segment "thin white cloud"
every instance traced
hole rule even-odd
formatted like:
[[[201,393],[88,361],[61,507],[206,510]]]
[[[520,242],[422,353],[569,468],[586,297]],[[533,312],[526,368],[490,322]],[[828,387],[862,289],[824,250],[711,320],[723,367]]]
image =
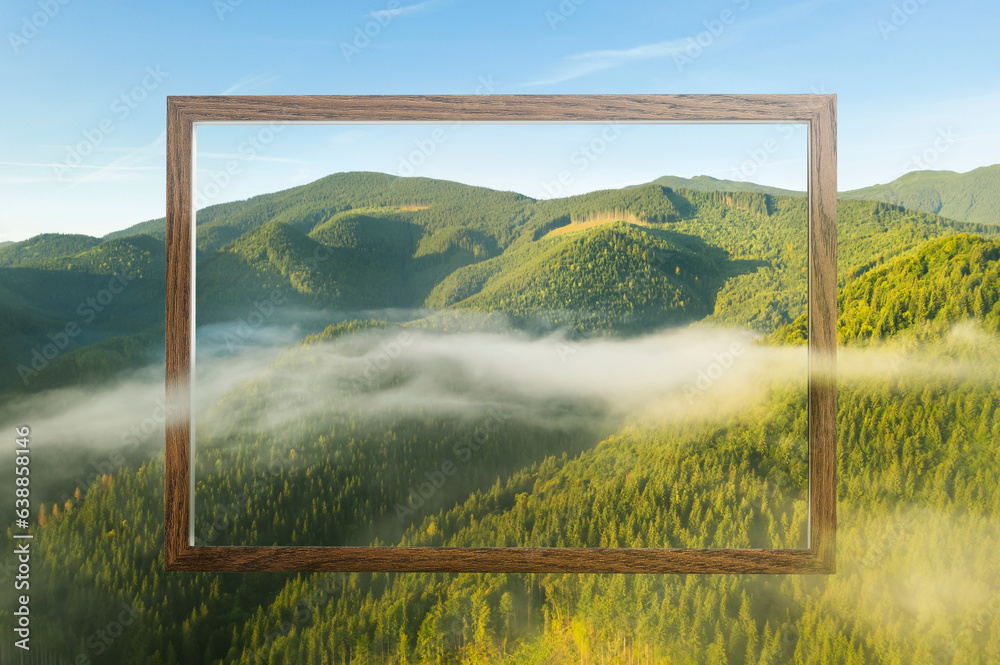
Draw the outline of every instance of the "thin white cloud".
[[[134,146],[115,146],[103,145],[92,146],[93,152],[128,152],[137,148]],[[76,148],[78,144],[53,144],[41,143],[34,146],[40,150],[70,150]]]
[[[703,26],[699,26],[699,31],[687,37],[642,45],[627,49],[595,50],[566,56],[562,58],[551,76],[524,84],[532,87],[556,84],[632,63],[684,54],[693,42],[704,51],[705,45],[696,43],[697,35],[704,31]],[[740,40],[744,34],[761,25],[773,26],[779,23],[785,23],[806,17],[822,6],[841,0],[806,0],[796,4],[780,8],[767,14],[744,19],[744,9],[751,7],[748,0],[744,6],[734,5],[739,9],[729,9],[735,16],[735,20],[726,23],[723,34],[712,37],[712,45],[717,39]]]
[[[264,70],[247,76],[228,87],[219,94],[223,96],[232,95],[244,88],[251,87],[276,80],[278,78],[269,70]]]
[[[71,166],[66,164],[0,161],[0,166],[15,166],[19,169],[34,168],[52,171],[56,169],[64,169],[68,171],[91,171],[91,174],[83,179],[105,182],[131,180],[135,179],[137,171],[164,170],[163,166],[110,165],[104,166],[86,165],[80,164]],[[67,183],[68,177],[61,178],[53,173],[44,175],[0,175],[0,186],[12,186],[28,184],[53,183]]]
[[[676,39],[619,50],[598,50],[575,54],[565,57],[556,73],[550,77],[528,83],[529,86],[549,85],[574,79],[594,73],[618,67],[629,63],[656,58],[669,57],[682,52],[687,45],[687,39]]]
[[[726,176],[732,179],[750,182],[755,182],[753,178],[749,178],[742,173],[740,167],[735,167],[731,166],[726,168],[706,170],[703,175],[713,176],[718,175]],[[760,164],[754,163],[752,169],[752,174],[760,170],[778,166],[786,166],[792,164],[806,164],[808,160],[804,157],[783,160],[769,161]],[[789,189],[801,189],[801,187],[789,187]],[[766,184],[764,183],[755,183],[758,184]]]
[[[577,60],[590,61],[596,60],[601,61],[620,62],[670,56],[682,49],[686,40],[669,40],[661,42],[635,47],[630,49],[616,50],[599,50],[568,56],[567,60],[573,61]]]
[[[138,165],[154,157],[164,156],[166,133],[165,129],[155,140],[145,146],[143,146],[81,178],[74,180],[71,186],[75,187],[83,183],[118,181],[130,179],[134,179],[134,172],[149,170],[153,168],[161,169],[164,167],[143,167]]]
[[[392,9],[382,9],[371,12],[365,15],[365,18],[373,18],[377,19],[385,16],[394,17],[410,15],[422,13],[430,10],[439,5],[445,4],[446,0],[425,0],[425,1]]]
[[[85,165],[81,164],[77,165],[71,165],[56,163],[40,163],[0,161],[0,165],[41,168],[51,169],[56,168],[81,169],[99,170],[106,169],[129,170],[162,170],[162,167],[155,167],[151,166],[147,167],[137,166],[105,166]]]
[[[198,151],[197,155],[199,158],[228,159],[233,159],[243,161],[259,161],[281,163],[306,164],[307,161],[289,158],[269,157],[265,157],[258,154],[248,158],[246,154],[230,153],[202,152]]]
[[[25,184],[46,183],[53,182],[55,178],[47,176],[8,176],[0,175],[0,186],[19,185]]]

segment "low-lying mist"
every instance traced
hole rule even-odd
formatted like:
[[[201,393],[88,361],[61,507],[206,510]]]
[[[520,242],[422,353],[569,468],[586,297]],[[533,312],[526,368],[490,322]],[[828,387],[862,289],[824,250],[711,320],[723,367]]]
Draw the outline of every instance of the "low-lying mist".
[[[246,394],[238,391],[218,401],[216,397],[252,378],[255,399],[266,393],[267,413],[249,421],[241,412],[240,423],[266,429],[279,429],[291,421],[312,418],[334,411],[379,416],[475,417],[496,408],[520,418],[537,418],[552,423],[554,405],[579,404],[616,419],[631,415],[669,419],[697,413],[722,417],[762,398],[765,392],[749,387],[779,380],[803,383],[808,375],[804,348],[776,349],[757,345],[749,332],[708,328],[671,330],[632,339],[595,338],[573,341],[561,332],[539,337],[517,332],[442,332],[414,327],[391,327],[345,335],[332,340],[299,346],[276,357],[265,366],[268,352],[262,349],[226,358],[209,352],[212,362],[198,366],[195,402],[199,428],[232,427],[226,417]]]
[[[634,419],[662,424],[691,417],[723,420],[768,398],[770,388],[779,385],[804,387],[808,372],[806,347],[775,347],[762,344],[748,331],[695,326],[626,339],[599,337],[575,340],[559,332],[537,337],[505,328],[450,332],[405,324],[347,334],[329,341],[300,345],[302,330],[293,326],[262,326],[246,338],[232,337],[236,323],[199,328],[194,402],[199,434],[208,435],[239,427],[269,433],[291,421],[319,417],[328,413],[350,413],[373,418],[415,416],[474,419],[497,409],[508,415],[560,428],[564,418],[579,419],[581,411],[563,408],[568,404],[581,405],[602,428]],[[163,424],[172,414],[164,399],[163,366],[157,363],[100,386],[67,387],[8,400],[0,408],[0,422],[7,428],[30,425],[39,473],[38,482],[68,487],[126,464],[163,453]],[[961,324],[943,341],[927,347],[842,348],[838,352],[838,381],[841,386],[903,376],[914,382],[944,378],[967,382],[995,382],[998,364],[996,339]],[[237,422],[229,417],[247,386],[266,397],[268,410]],[[398,322],[413,317],[400,313]]]
[[[416,325],[390,326],[363,330],[283,350],[262,343],[240,354],[226,355],[208,345],[197,352],[211,360],[198,364],[195,405],[199,426],[209,433],[236,426],[275,431],[290,422],[333,413],[348,413],[375,418],[409,416],[475,418],[496,408],[517,417],[558,425],[559,405],[580,404],[616,422],[631,418],[654,424],[694,418],[724,420],[768,399],[772,389],[783,385],[804,390],[809,374],[808,350],[803,346],[772,346],[761,343],[759,335],[746,330],[701,326],[671,329],[633,338],[595,337],[575,340],[561,331],[540,336],[477,320],[452,332]],[[889,378],[991,381],[997,362],[994,339],[964,324],[932,347],[881,346],[843,348],[838,351],[837,378],[840,385]],[[249,394],[268,405],[267,412],[248,416],[237,407]],[[282,339],[280,332],[267,332],[261,339]],[[227,416],[239,412],[239,424]],[[227,393],[242,385],[244,392]]]

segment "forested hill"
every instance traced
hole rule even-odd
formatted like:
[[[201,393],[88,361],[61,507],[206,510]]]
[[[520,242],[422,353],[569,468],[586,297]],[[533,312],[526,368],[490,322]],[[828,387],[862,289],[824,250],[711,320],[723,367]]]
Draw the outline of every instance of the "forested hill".
[[[199,324],[236,320],[278,289],[283,295],[282,317],[304,311],[445,308],[503,313],[524,326],[568,327],[579,332],[631,334],[707,318],[771,333],[805,312],[806,200],[759,191],[701,191],[650,184],[546,201],[447,181],[356,172],[335,174],[301,187],[207,208],[197,213]],[[7,333],[0,357],[0,389],[36,390],[78,377],[101,378],[145,363],[155,354],[163,328],[164,220],[153,220],[105,238],[48,234],[0,248],[0,324]],[[957,232],[987,233],[994,227],[961,223],[883,203],[842,200],[839,211],[841,283],[928,240]],[[83,331],[59,346],[55,358],[38,358],[49,338],[70,323]],[[111,278],[124,275],[128,285],[121,295],[102,294]],[[97,295],[109,298],[99,311],[86,302]]]
[[[357,314],[300,345],[223,393],[196,442],[194,534],[199,544],[706,547],[802,547],[808,518],[808,407],[803,382],[772,380],[795,350],[758,345],[720,380],[736,382],[680,404],[690,419],[669,416],[680,393],[657,394],[656,413],[626,411],[576,390],[587,383],[630,403],[650,389],[607,380],[587,358],[599,349],[632,347],[656,383],[668,379],[646,342],[668,347],[672,338],[634,334],[693,320],[736,324],[793,337],[804,310],[806,270],[805,199],[760,192],[701,192],[655,184],[549,201],[458,185],[344,173],[294,191],[214,208],[200,218],[205,232],[198,258],[199,316],[240,316],[271,292],[325,323],[346,308],[427,307],[441,315],[396,323]],[[975,235],[990,230],[879,202],[840,201],[840,328],[855,372],[838,385],[838,573],[831,576],[469,574],[179,574],[163,572],[163,429],[141,430],[156,412],[150,402],[112,422],[141,380],[111,381],[113,372],[145,362],[162,337],[164,242],[154,232],[95,239],[42,238],[1,249],[19,258],[0,268],[0,312],[6,362],[18,363],[73,322],[82,332],[26,386],[83,388],[10,400],[33,419],[32,499],[31,636],[53,662],[171,665],[318,665],[324,663],[695,663],[707,665],[948,662],[989,665],[1000,651],[1000,614],[989,612],[1000,568],[995,545],[1000,537],[1000,395],[996,383],[1000,243]],[[941,364],[939,333],[972,319],[978,327],[966,356]],[[452,319],[502,319],[507,342],[531,351],[494,353],[496,337],[450,328]],[[912,342],[914,358],[890,370],[878,343]],[[412,347],[368,377],[360,372],[406,334]],[[563,361],[535,328],[560,327],[573,354]],[[699,415],[729,396],[753,397],[746,410]],[[45,404],[73,415],[61,433],[45,421]],[[0,605],[0,623],[13,626],[13,604]],[[0,559],[0,577],[17,569],[11,555]],[[84,428],[99,442],[88,448],[76,433]],[[0,538],[7,553],[16,545],[9,528]],[[13,660],[10,643],[0,646],[0,661]],[[528,391],[506,380],[524,373]],[[709,327],[677,333],[700,339]]]
[[[837,196],[843,200],[864,200],[885,202],[909,209],[942,216],[950,219],[994,225],[1000,224],[1000,164],[975,169],[966,173],[947,171],[921,170],[910,172],[888,183],[840,192]],[[806,192],[776,188],[745,181],[718,179],[708,176],[685,178],[674,176],[663,176],[652,182],[677,189],[682,188],[700,191],[747,191],[786,196],[804,196]]]
[[[113,470],[75,494],[71,485],[56,506],[45,497],[45,514],[32,526],[38,557],[33,568],[33,635],[67,663],[81,653],[94,663],[174,665],[197,663],[216,665],[354,663],[497,663],[664,662],[735,665],[770,663],[915,663],[954,660],[988,665],[1000,646],[1000,616],[982,611],[994,591],[975,592],[984,575],[994,580],[1000,503],[1000,396],[994,381],[960,381],[917,364],[917,372],[879,372],[841,384],[838,402],[838,572],[835,576],[483,575],[403,574],[174,574],[162,572],[163,462],[159,459]],[[627,427],[600,439],[507,421],[462,470],[403,521],[390,520],[400,533],[384,544],[438,546],[705,547],[801,546],[807,516],[805,450],[798,436],[809,422],[804,398],[793,391],[778,391],[744,420],[705,427]],[[207,544],[323,544],[367,541],[376,511],[389,512],[429,470],[424,461],[445,459],[468,432],[463,422],[388,422],[375,437],[361,422],[296,418],[279,445],[236,430],[237,444],[200,467],[197,537]],[[962,236],[932,241],[911,255],[873,269],[853,282],[863,300],[866,279],[922,293],[918,274],[934,282],[933,292],[990,278],[998,267],[997,243]],[[240,418],[268,412],[267,392],[250,383],[221,406]],[[82,637],[116,621],[123,603],[135,613],[135,622],[97,653]],[[559,410],[585,430],[584,404],[565,404]],[[882,314],[863,306],[858,312],[875,331]],[[273,476],[260,474],[260,458],[279,461]],[[995,352],[979,370],[995,371]],[[0,608],[0,619],[11,620],[11,609]],[[518,445],[528,436],[538,447]]]
[[[723,179],[718,179],[710,176],[702,175],[689,178],[685,178],[677,176],[663,176],[651,182],[655,184],[666,186],[676,189],[681,188],[697,191],[758,192],[782,196],[804,196],[805,192],[762,185],[746,181]]]
[[[989,333],[1000,333],[1000,243],[962,234],[929,243],[916,252],[872,271],[851,283],[840,295],[838,335],[843,342],[883,339],[906,332],[924,336],[939,336],[956,324],[968,320],[975,320]]]
[[[842,198],[884,201],[911,209],[944,216],[953,219],[995,225],[1000,224],[1000,164],[975,169],[966,173],[957,173],[950,171],[916,171],[908,173],[887,184],[872,186],[841,193]]]
[[[209,206],[197,212],[198,246],[207,250],[217,249],[248,231],[270,221],[280,221],[307,233],[321,223],[343,211],[366,208],[407,208],[419,212],[433,202],[436,211],[417,215],[419,224],[432,230],[448,224],[449,217],[459,217],[466,226],[482,230],[506,244],[524,220],[525,207],[534,201],[522,195],[427,178],[404,178],[375,172],[350,172],[331,175],[309,184],[236,202]],[[147,221],[108,237],[142,232],[161,238],[165,236],[165,219]]]
[[[74,255],[87,250],[100,243],[99,238],[84,235],[47,233],[35,236],[26,241],[15,243],[4,243],[0,248],[0,267],[15,267],[23,265],[28,265],[51,258]]]
[[[938,340],[959,324],[972,321],[987,334],[1000,334],[1000,242],[979,237],[960,234],[924,243],[916,251],[865,272],[848,283],[838,296],[838,339],[841,344],[881,343],[896,338],[915,340]],[[777,343],[803,343],[808,339],[806,317],[802,316],[791,323],[777,329],[770,338]]]

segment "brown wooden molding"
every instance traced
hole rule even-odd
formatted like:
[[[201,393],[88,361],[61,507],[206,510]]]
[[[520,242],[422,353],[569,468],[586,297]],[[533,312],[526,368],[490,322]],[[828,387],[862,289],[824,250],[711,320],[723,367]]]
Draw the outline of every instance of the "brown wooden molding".
[[[172,417],[166,427],[165,534],[165,569],[172,571],[376,571],[638,573],[834,573],[836,565],[836,170],[836,97],[832,95],[498,95],[432,96],[291,96],[167,97],[167,210],[166,391]],[[192,505],[190,392],[193,313],[193,186],[196,124],[285,124],[398,123],[402,122],[525,123],[807,123],[809,128],[808,322],[809,326],[809,540],[807,549],[477,548],[410,547],[194,547],[190,518]]]

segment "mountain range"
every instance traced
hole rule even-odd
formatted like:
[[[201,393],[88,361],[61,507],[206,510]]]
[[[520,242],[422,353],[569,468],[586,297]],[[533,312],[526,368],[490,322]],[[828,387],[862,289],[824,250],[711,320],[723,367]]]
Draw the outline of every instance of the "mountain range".
[[[966,173],[927,170],[910,172],[886,184],[880,184],[839,193],[839,198],[846,199],[879,201],[956,220],[996,225],[1000,219],[1000,164],[975,169]],[[803,196],[804,192],[764,186],[749,182],[718,179],[707,176],[688,178],[665,176],[652,182],[675,188],[685,188],[700,191],[752,191],[784,196]]]
[[[198,544],[612,547],[800,547],[808,518],[808,403],[803,381],[775,381],[806,338],[806,202],[802,196],[672,180],[548,201],[445,181],[343,172],[304,186],[198,211],[196,238],[198,324],[238,340],[251,317],[299,327],[253,372],[232,371],[218,401],[199,393],[212,417],[198,423],[193,529]],[[696,663],[700,664],[994,662],[1000,618],[988,610],[1000,500],[1000,392],[996,384],[1000,322],[1000,246],[996,224],[959,221],[888,202],[842,198],[838,208],[838,335],[842,344],[837,413],[838,572],[834,576],[164,573],[163,545],[162,369],[165,252],[162,219],[102,238],[48,234],[0,248],[1,419],[12,425],[31,417],[32,634],[51,662],[247,665],[251,663]],[[693,398],[662,391],[698,347],[728,325],[758,332],[746,353],[700,369],[720,380]],[[0,537],[8,554],[18,543],[8,528]],[[0,622],[14,622],[12,607],[2,606]],[[14,659],[11,646],[0,645],[0,660]],[[0,574],[18,564],[8,555]]]
[[[996,225],[1000,219],[1000,164],[978,168],[966,173],[957,173],[950,171],[916,171],[908,173],[885,185],[877,185],[841,193],[842,198],[877,200],[954,219]]]
[[[645,185],[548,200],[439,180],[353,172],[332,175],[301,187],[207,208],[197,213],[197,303],[199,324],[236,320],[275,288],[288,292],[286,312],[432,308],[502,313],[526,328],[567,326],[578,333],[643,331],[705,319],[770,333],[800,317],[805,307],[805,202],[801,196],[778,194],[779,190],[706,178],[663,178]],[[163,331],[164,220],[151,220],[101,238],[83,235],[45,234],[0,248],[0,329],[6,342],[0,360],[0,388],[40,389],[85,376],[97,379],[148,361]],[[885,202],[842,199],[839,211],[840,279],[842,283],[933,238],[956,233],[993,233],[994,225],[958,221]],[[108,291],[110,280],[127,275],[121,294]],[[62,332],[69,324],[77,333],[68,340]],[[911,179],[930,183],[930,175]]]

